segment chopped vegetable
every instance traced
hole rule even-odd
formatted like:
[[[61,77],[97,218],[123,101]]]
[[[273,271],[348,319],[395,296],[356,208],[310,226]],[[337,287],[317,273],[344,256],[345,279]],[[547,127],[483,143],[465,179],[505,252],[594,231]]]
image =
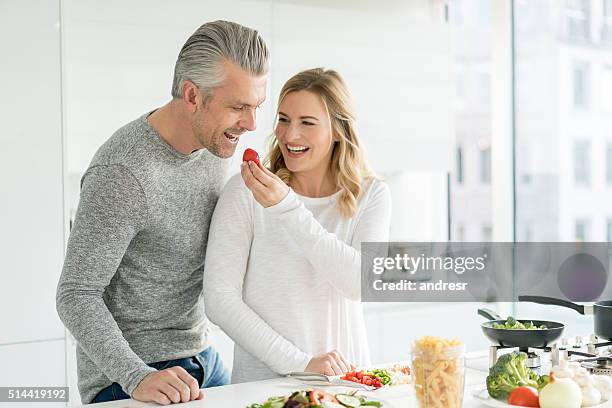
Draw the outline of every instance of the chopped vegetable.
[[[321,405],[322,402],[327,402],[325,401],[333,402],[337,402],[336,398],[330,394],[320,390],[312,390],[308,394],[310,402],[314,405]]]
[[[391,383],[391,377],[387,370],[373,369],[375,370],[359,371],[354,371],[346,373],[341,379],[358,383],[362,384],[376,388],[380,388]]]
[[[383,406],[382,402],[368,400],[364,397],[355,393],[357,392],[332,395],[326,392],[319,390],[302,390],[293,392],[289,397],[271,397],[262,404],[252,404],[246,408],[338,408],[379,407]]]
[[[361,402],[359,398],[354,396],[355,395],[343,394],[339,394],[335,397],[341,404],[347,407],[359,407],[361,406]]]
[[[548,328],[544,325],[537,326],[533,324],[533,322],[522,323],[511,316],[509,316],[506,321],[502,324],[498,323],[493,323],[491,328],[500,329],[523,330],[537,330],[546,329]]]

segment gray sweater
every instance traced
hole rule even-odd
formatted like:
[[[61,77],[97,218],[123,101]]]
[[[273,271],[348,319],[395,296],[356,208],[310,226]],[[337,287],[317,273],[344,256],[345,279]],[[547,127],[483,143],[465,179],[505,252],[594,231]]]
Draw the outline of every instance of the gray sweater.
[[[130,396],[144,376],[154,371],[146,363],[193,356],[208,346],[209,323],[205,315],[202,296],[204,260],[210,220],[225,178],[227,160],[219,159],[206,150],[200,150],[189,155],[180,154],[163,140],[143,116],[120,129],[99,149],[82,179],[80,201],[68,244],[65,262],[57,290],[57,310],[62,321],[78,342],[77,357],[79,388],[83,402],[88,403],[105,387],[117,381]]]

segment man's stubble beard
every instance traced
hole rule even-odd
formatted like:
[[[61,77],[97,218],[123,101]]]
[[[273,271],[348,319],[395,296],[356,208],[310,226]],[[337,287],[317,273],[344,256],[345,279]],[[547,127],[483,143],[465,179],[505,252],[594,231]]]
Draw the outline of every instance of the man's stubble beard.
[[[196,115],[193,128],[194,134],[201,145],[214,155],[220,158],[229,158],[235,153],[235,147],[229,152],[223,151],[223,141],[224,135],[221,131],[220,135],[215,135],[213,130],[209,130],[206,126],[205,111]],[[210,134],[206,133],[210,132]]]

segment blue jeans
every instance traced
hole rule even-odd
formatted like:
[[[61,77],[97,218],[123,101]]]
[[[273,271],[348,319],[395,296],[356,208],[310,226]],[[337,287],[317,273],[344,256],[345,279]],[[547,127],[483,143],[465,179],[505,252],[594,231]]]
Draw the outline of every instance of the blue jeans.
[[[159,362],[147,364],[151,367],[161,370],[175,366],[179,366],[183,368],[198,381],[200,388],[208,388],[230,384],[230,376],[228,371],[223,364],[217,351],[213,347],[209,347],[195,356],[191,357]],[[131,398],[122,388],[118,383],[114,383],[100,391],[91,403],[97,403]]]

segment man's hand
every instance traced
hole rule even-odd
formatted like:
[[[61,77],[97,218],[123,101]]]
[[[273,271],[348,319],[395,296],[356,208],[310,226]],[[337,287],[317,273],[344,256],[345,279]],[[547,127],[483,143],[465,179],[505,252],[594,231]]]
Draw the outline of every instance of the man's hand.
[[[255,163],[254,161],[242,162],[241,169],[241,175],[246,185],[253,194],[255,200],[265,208],[272,206],[277,204],[285,198],[289,192],[289,187],[277,176],[271,172],[260,163]]]
[[[319,373],[327,375],[341,375],[347,372],[356,369],[354,365],[348,363],[340,353],[336,351],[333,351],[325,354],[313,357],[305,368],[304,372],[310,372]]]
[[[145,402],[155,402],[163,405],[167,405],[172,403],[187,402],[193,400],[201,400],[204,396],[203,391],[199,389],[197,380],[193,377],[183,368],[178,366],[174,366],[160,371],[149,374],[143,379],[133,392],[132,398]]]

